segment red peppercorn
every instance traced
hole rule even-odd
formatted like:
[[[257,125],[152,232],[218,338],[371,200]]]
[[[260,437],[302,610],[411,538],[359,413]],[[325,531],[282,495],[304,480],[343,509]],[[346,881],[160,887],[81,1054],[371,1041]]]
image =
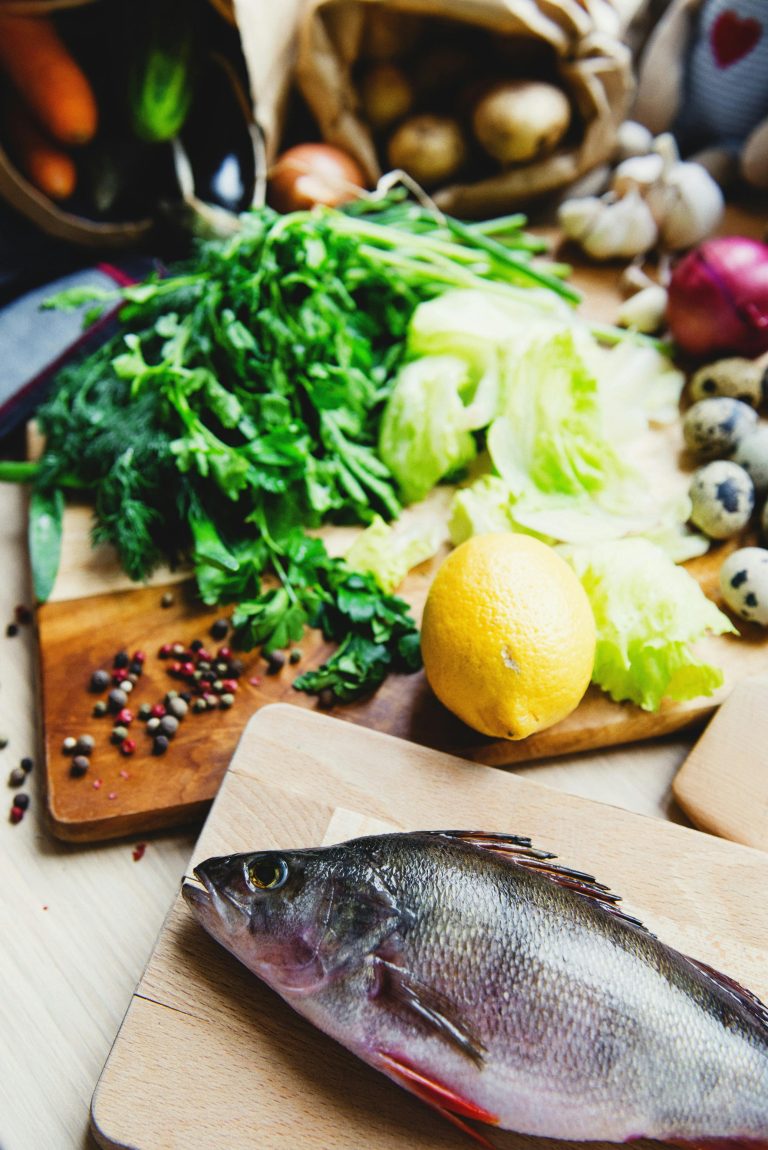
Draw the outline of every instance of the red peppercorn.
[[[151,717],[158,718],[162,718],[166,713],[166,709],[163,703],[158,702],[158,703],[153,704],[150,711]]]
[[[168,673],[174,676],[178,676],[182,674],[182,663],[176,661],[171,664]]]
[[[159,649],[158,654],[159,658],[165,658],[169,657],[172,651],[172,645],[169,643],[163,643]]]
[[[130,725],[133,721],[134,715],[133,711],[126,707],[126,708],[121,709],[117,715],[117,722],[119,725],[126,726]]]
[[[233,693],[237,692],[239,685],[237,681],[233,679],[226,679],[222,681],[222,690],[227,693]]]
[[[16,805],[13,805],[10,810],[10,821],[15,824],[19,823],[22,819],[24,815],[24,809]]]
[[[188,679],[193,677],[196,668],[192,662],[186,662],[181,665],[180,672],[181,676]]]
[[[196,652],[198,661],[211,662],[211,654],[206,648],[201,648]]]
[[[227,646],[223,646],[218,649],[217,658],[222,660],[226,660],[230,659],[232,655],[232,651],[230,647]]]
[[[118,685],[127,679],[129,673],[127,669],[123,668],[118,668],[112,671],[112,679],[113,683]]]
[[[144,651],[140,650],[136,650],[132,656],[132,662],[140,663],[144,663],[146,660],[146,655]]]
[[[133,754],[136,749],[136,741],[130,738],[125,738],[120,745],[120,750],[122,754],[128,756]]]

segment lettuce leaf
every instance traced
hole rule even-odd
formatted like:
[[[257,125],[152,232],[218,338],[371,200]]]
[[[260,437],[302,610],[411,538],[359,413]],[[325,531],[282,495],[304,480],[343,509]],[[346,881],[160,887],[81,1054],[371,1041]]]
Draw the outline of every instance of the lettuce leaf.
[[[690,646],[706,634],[738,633],[729,619],[705,595],[696,580],[683,568],[675,564],[660,547],[645,539],[627,539],[580,547],[561,547],[557,549],[572,566],[589,596],[597,628],[597,645],[593,681],[616,701],[630,700],[646,710],[657,711],[663,698],[683,701],[710,694],[723,684],[721,670],[698,659]]]
[[[414,567],[435,555],[446,539],[446,530],[438,523],[431,523],[425,528],[424,524],[416,524],[406,530],[400,530],[389,525],[377,514],[369,525],[360,533],[347,551],[345,557],[347,564],[357,571],[371,574],[380,588],[388,594],[394,592],[410,570]]]
[[[478,449],[468,423],[467,408],[462,397],[469,380],[468,367],[462,359],[445,355],[427,357],[409,364],[401,371],[382,418],[379,439],[379,455],[396,479],[403,499],[407,504],[420,500],[445,476],[465,466],[474,459]]]
[[[487,443],[493,465],[515,495],[534,488],[543,493],[598,501],[612,511],[624,511],[646,489],[638,472],[626,462],[618,438],[609,434],[598,381],[581,356],[573,330],[566,329],[544,339],[536,338],[507,366],[502,410],[488,430]]]

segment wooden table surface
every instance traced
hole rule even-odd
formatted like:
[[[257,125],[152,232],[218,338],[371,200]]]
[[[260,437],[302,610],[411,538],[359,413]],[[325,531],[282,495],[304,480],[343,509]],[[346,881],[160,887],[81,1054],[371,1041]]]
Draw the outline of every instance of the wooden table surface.
[[[40,758],[40,715],[33,627],[22,627],[16,637],[5,636],[16,604],[32,602],[25,542],[25,494],[18,488],[0,484],[0,731],[9,741],[0,754],[5,803],[0,813],[0,1150],[94,1150],[88,1131],[89,1105],[94,1086],[182,875],[199,829],[148,836],[144,858],[133,861],[134,839],[87,847],[63,844],[50,837],[43,826],[40,771],[30,776],[31,806],[21,824],[13,825],[7,820],[14,791],[6,785],[7,775],[24,755]],[[694,741],[690,736],[516,768],[516,772],[552,787],[655,817],[686,822],[671,798],[671,781]]]

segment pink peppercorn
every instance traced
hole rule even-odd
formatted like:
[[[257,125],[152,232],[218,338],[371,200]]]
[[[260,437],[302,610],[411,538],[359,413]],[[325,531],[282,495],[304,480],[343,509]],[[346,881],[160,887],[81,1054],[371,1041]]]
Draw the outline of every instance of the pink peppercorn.
[[[218,649],[217,658],[223,660],[229,660],[232,656],[232,650],[227,646],[223,646]]]
[[[169,674],[178,676],[182,673],[182,663],[176,661],[171,664],[169,670]]]
[[[124,668],[118,668],[113,670],[112,675],[112,680],[114,684],[119,684],[126,680],[128,677],[129,672]]]
[[[136,741],[130,738],[125,738],[120,745],[120,750],[123,755],[132,755],[136,749]]]
[[[197,658],[199,661],[210,662],[211,660],[211,654],[208,650],[204,648],[200,648],[197,652]]]
[[[130,725],[133,721],[134,715],[133,711],[126,707],[120,710],[117,715],[117,722],[119,725],[126,726]]]
[[[159,649],[158,654],[160,658],[167,658],[171,654],[172,650],[172,645],[169,643],[163,643]]]
[[[146,656],[145,652],[141,650],[138,650],[133,653],[132,662],[140,663],[144,663],[146,660]]]
[[[156,718],[161,718],[166,715],[166,709],[163,703],[158,702],[152,705],[150,712],[151,717]]]
[[[102,785],[102,779],[98,778],[93,780],[92,785],[94,789],[99,789]]]
[[[20,822],[24,815],[24,809],[16,805],[13,805],[10,810],[10,819],[11,823],[16,824]]]
[[[188,661],[182,664],[180,668],[180,675],[185,678],[190,678],[194,675],[195,667],[193,663]]]
[[[237,692],[239,686],[237,681],[233,679],[226,679],[222,681],[222,691],[229,693],[233,693]]]

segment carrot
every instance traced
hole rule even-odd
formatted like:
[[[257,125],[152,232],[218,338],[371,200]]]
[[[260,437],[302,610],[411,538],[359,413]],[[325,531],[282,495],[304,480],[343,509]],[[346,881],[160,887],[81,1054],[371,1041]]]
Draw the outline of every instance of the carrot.
[[[91,140],[97,130],[98,112],[95,97],[87,77],[72,56],[48,16],[19,16],[1,15],[0,20],[0,73],[4,73],[44,129],[61,143],[72,145],[83,144]]]
[[[5,135],[12,155],[19,168],[39,190],[53,200],[65,200],[74,192],[77,180],[77,171],[72,157],[51,142],[24,107],[16,100],[15,105],[6,109],[4,120]]]

